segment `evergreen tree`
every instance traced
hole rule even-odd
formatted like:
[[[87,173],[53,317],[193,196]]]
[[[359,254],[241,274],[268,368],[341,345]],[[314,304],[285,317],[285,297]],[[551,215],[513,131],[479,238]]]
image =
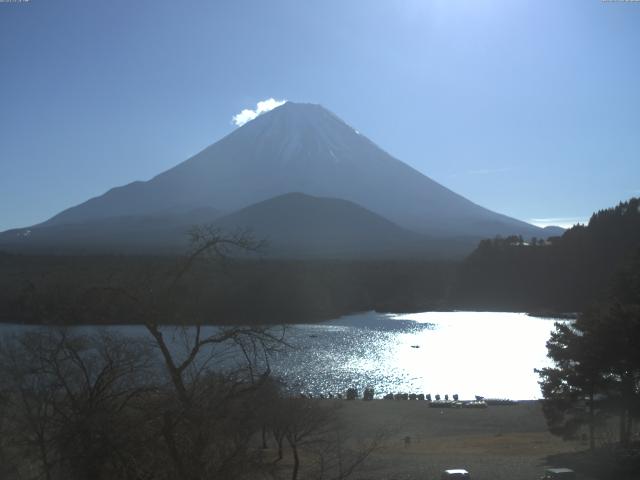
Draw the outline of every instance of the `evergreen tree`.
[[[640,414],[640,288],[640,249],[631,265],[618,275],[607,303],[590,309],[581,314],[574,323],[558,323],[547,345],[548,355],[555,363],[554,367],[537,370],[541,378],[540,382],[544,398],[543,409],[551,432],[568,438],[574,435],[583,424],[590,427],[590,446],[594,448],[594,430],[599,416],[617,414],[620,420],[619,439],[621,445],[626,446],[630,443],[633,418]]]

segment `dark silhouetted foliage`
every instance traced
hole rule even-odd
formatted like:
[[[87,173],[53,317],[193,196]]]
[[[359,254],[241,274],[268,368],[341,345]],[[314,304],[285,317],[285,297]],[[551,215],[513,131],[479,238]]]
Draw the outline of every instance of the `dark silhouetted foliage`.
[[[20,323],[71,324],[117,324],[142,322],[127,298],[104,294],[106,289],[123,289],[163,311],[164,318],[154,319],[160,323],[256,324],[312,322],[360,311],[421,311],[442,307],[447,288],[455,268],[454,263],[419,261],[260,260],[232,259],[215,263],[199,260],[176,288],[170,299],[163,293],[181,263],[174,257],[114,256],[37,256],[0,254],[0,321]]]
[[[634,198],[613,208],[599,211],[592,216],[587,226],[576,226],[566,231],[562,237],[553,237],[542,243],[538,240],[527,241],[515,236],[482,241],[477,248],[462,264],[452,288],[450,303],[460,308],[548,312],[572,312],[583,311],[596,299],[604,297],[615,272],[629,263],[633,254],[640,244],[640,199]]]
[[[607,300],[592,307],[580,314],[575,322],[558,323],[547,345],[549,357],[554,361],[555,366],[539,370],[543,395],[543,409],[552,433],[570,438],[576,435],[584,424],[589,427],[592,449],[596,447],[594,435],[597,425],[602,425],[610,415],[619,416],[619,443],[626,448],[630,445],[633,419],[640,417],[640,248],[629,265],[617,274]]]

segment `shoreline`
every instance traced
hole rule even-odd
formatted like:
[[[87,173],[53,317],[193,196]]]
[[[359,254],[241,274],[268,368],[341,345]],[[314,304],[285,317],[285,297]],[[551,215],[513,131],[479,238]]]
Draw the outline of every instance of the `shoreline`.
[[[477,309],[436,308],[432,309],[400,309],[392,311],[388,310],[366,310],[350,311],[339,315],[326,318],[319,318],[299,319],[277,323],[258,323],[216,322],[185,324],[159,324],[163,327],[194,327],[198,326],[207,327],[269,327],[320,324],[341,320],[346,317],[373,313],[383,315],[406,315],[424,313],[514,313],[523,314],[529,317],[550,320],[575,320],[580,313],[574,312],[532,311],[517,311],[502,309]],[[0,325],[14,326],[69,327],[101,327],[144,326],[144,323],[132,323],[128,322],[116,323],[57,323],[23,322],[7,319],[0,317]]]

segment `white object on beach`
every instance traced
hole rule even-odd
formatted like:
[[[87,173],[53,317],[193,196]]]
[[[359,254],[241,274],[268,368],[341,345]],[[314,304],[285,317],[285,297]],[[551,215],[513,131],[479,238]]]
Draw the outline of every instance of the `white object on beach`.
[[[464,469],[450,469],[443,472],[441,476],[441,480],[470,480],[470,475],[468,471]]]

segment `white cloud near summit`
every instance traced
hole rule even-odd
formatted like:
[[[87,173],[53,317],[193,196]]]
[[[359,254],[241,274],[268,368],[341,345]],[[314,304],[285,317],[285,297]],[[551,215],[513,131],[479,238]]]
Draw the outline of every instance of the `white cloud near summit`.
[[[258,102],[255,110],[248,109],[244,109],[239,113],[233,116],[232,119],[233,123],[237,126],[241,126],[250,121],[254,119],[261,114],[267,112],[284,104],[287,100],[275,100],[274,98],[270,98],[265,100]]]

